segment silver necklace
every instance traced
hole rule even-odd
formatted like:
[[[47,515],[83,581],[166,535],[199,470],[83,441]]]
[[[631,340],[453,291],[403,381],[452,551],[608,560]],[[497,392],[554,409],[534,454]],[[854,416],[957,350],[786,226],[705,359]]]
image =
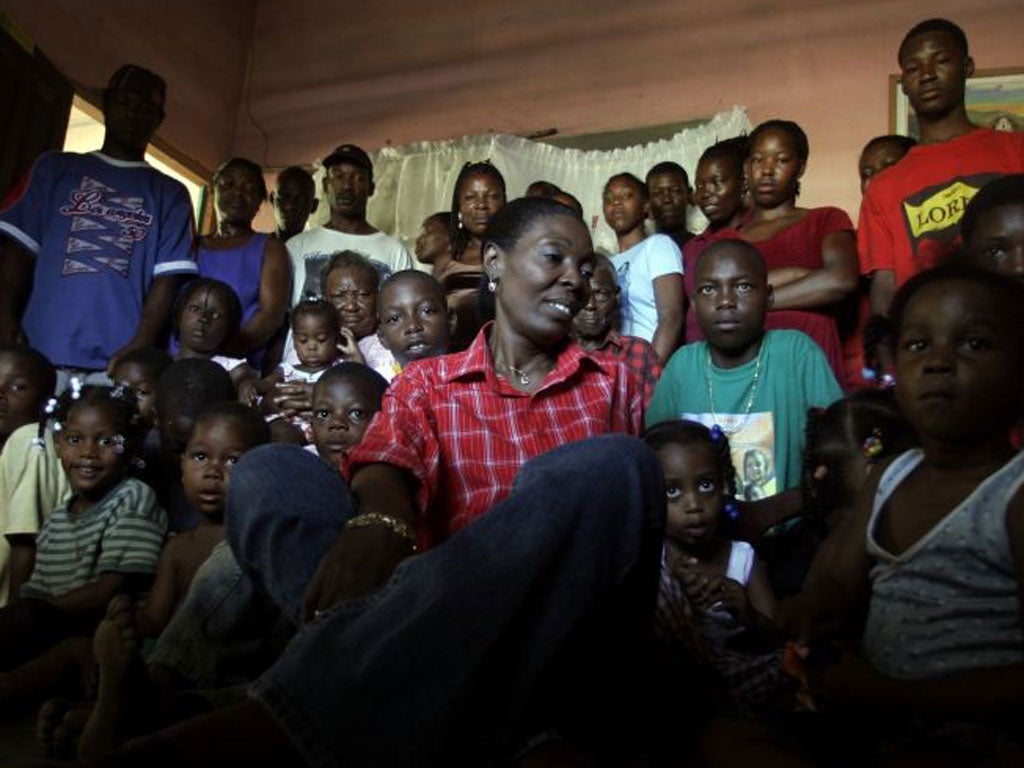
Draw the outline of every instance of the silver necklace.
[[[725,429],[720,418],[715,410],[715,403],[712,380],[710,373],[713,363],[709,346],[707,352],[707,365],[704,372],[713,423],[717,425],[728,435],[734,434],[745,428],[756,397],[761,370],[764,341],[763,338],[758,352],[753,375],[751,379],[750,390],[741,422],[733,430]]]
[[[504,368],[506,371],[514,373],[518,377],[519,383],[523,386],[529,386],[531,382],[531,378],[529,374],[522,370],[507,364],[501,364],[499,368]]]

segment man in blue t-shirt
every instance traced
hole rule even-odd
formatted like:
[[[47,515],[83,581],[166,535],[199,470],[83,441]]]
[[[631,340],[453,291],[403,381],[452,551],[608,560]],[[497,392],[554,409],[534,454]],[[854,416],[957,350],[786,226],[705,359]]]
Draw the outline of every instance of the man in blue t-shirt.
[[[196,273],[192,249],[194,227],[189,196],[184,186],[144,162],[145,150],[163,119],[167,87],[162,78],[136,65],[124,65],[115,73],[103,95],[105,134],[101,150],[86,154],[49,152],[39,157],[21,191],[0,215],[0,343],[24,341],[45,354],[66,375],[70,372],[103,377],[125,353],[137,347],[158,343],[165,329],[181,276]]]

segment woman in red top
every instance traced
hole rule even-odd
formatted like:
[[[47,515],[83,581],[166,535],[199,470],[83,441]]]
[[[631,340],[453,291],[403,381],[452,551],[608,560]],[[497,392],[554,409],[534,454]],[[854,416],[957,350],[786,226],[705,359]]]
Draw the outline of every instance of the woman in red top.
[[[607,755],[633,741],[645,714],[636,663],[652,620],[665,518],[665,488],[655,456],[635,435],[642,427],[642,384],[623,361],[593,358],[568,338],[574,316],[586,299],[595,256],[587,228],[573,211],[547,198],[516,199],[493,217],[481,242],[482,265],[495,296],[496,320],[482,329],[465,352],[422,361],[397,377],[359,446],[348,455],[348,484],[328,465],[297,446],[271,445],[248,452],[233,469],[227,513],[230,549],[239,564],[227,577],[253,581],[300,630],[277,661],[253,684],[246,702],[177,725],[110,757],[110,765],[239,764],[258,766],[313,764],[442,766],[504,764],[541,732],[556,730]]]
[[[739,227],[740,236],[756,245],[764,257],[774,291],[774,327],[786,327],[804,331],[822,346],[838,378],[843,379],[842,359],[835,318],[841,304],[856,290],[859,271],[853,225],[846,213],[835,207],[803,208],[796,204],[809,153],[807,136],[797,123],[784,120],[769,120],[756,127],[749,136],[750,150],[745,169],[752,207],[749,215]],[[784,316],[777,313],[781,310],[794,310]]]

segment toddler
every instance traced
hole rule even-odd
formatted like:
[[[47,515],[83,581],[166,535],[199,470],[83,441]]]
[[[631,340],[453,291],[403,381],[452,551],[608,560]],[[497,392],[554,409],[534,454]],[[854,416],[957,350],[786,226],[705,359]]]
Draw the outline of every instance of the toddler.
[[[736,514],[735,489],[736,478],[727,437],[719,427],[708,428],[694,421],[665,421],[645,431],[644,439],[655,452],[664,472],[667,502],[666,532],[655,629],[664,639],[680,641],[695,658],[706,661],[718,674],[726,691],[727,711],[751,713],[780,692],[779,655],[774,649],[771,627],[776,603],[763,566],[749,543],[725,539],[719,532],[724,518]]]
[[[381,409],[381,400],[388,385],[384,378],[368,367],[360,363],[344,362],[334,366],[324,373],[313,387],[311,424],[314,448],[321,459],[337,467],[347,453],[361,441],[372,418]]]
[[[211,278],[199,278],[187,284],[179,294],[172,312],[175,335],[179,346],[177,359],[198,358],[209,359],[221,366],[229,373],[236,388],[243,382],[259,376],[243,357],[239,358],[228,355],[225,351],[229,342],[238,335],[242,314],[241,304],[236,293],[227,283]]]

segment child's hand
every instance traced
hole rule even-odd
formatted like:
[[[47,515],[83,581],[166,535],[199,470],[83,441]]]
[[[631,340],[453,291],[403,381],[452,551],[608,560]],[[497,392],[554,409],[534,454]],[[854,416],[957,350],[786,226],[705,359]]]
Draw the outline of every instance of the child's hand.
[[[751,617],[751,610],[746,588],[731,578],[721,578],[717,583],[713,595],[715,602],[721,603],[722,607],[741,623],[746,624],[750,623]]]
[[[358,363],[365,364],[365,359],[358,347],[357,341],[351,330],[347,328],[341,328],[341,336],[337,348],[340,354],[345,360]]]
[[[673,567],[673,574],[680,582],[688,599],[696,610],[707,610],[713,605],[716,599],[713,594],[716,585],[696,569],[696,559],[685,559]]]
[[[275,411],[289,418],[311,410],[311,403],[312,385],[305,382],[282,382],[274,385],[272,399]]]
[[[260,400],[260,394],[256,380],[246,380],[241,383],[238,388],[238,398],[240,402],[252,408],[256,408]]]

